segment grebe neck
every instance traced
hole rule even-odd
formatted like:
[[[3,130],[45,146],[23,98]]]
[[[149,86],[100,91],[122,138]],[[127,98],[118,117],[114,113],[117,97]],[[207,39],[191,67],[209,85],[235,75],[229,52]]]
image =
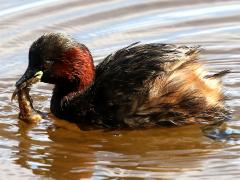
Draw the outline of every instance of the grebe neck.
[[[92,57],[88,49],[84,46],[80,48],[73,48],[69,50],[64,54],[63,59],[62,61],[55,65],[54,70],[54,74],[58,74],[59,79],[55,84],[55,85],[51,102],[51,109],[62,108],[63,104],[67,104],[69,100],[71,100],[77,94],[84,94],[87,89],[91,86],[94,80],[95,76],[95,70]]]

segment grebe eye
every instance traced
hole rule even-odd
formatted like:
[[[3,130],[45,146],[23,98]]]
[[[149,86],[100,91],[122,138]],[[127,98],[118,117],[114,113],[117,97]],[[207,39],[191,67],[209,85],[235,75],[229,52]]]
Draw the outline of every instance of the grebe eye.
[[[53,61],[49,60],[45,60],[45,62],[43,66],[46,70],[47,69],[51,67],[53,63]]]

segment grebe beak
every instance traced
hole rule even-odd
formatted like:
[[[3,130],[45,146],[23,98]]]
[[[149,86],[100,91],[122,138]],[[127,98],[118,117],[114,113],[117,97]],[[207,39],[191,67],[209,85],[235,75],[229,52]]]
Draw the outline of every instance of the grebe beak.
[[[35,71],[27,69],[23,76],[17,81],[15,85],[16,87],[16,88],[13,93],[11,100],[13,100],[19,91],[36,83],[40,81],[42,77],[43,73],[42,71]]]

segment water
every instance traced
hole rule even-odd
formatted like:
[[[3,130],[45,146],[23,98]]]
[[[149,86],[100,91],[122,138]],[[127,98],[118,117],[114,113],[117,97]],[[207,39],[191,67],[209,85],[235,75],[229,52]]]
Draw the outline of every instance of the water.
[[[78,1],[48,0],[37,1],[31,0],[2,0],[0,10],[0,112],[0,162],[1,166],[0,179],[106,179],[135,179],[140,178],[159,179],[240,179],[240,146],[239,135],[240,125],[239,121],[240,101],[240,62],[240,1],[234,0],[225,1],[221,0],[210,1],[206,0],[151,0],[147,1],[107,0]],[[199,126],[189,126],[177,128],[165,128],[148,130],[126,131],[80,131],[78,127],[65,121],[57,119],[51,114],[45,119],[34,125],[25,124],[17,119],[18,111],[17,102],[10,101],[15,82],[26,69],[28,58],[28,49],[32,42],[45,32],[66,32],[90,48],[94,57],[96,65],[109,53],[136,41],[147,42],[162,42],[193,45],[199,44],[205,49],[202,53],[201,58],[210,72],[214,72],[225,69],[230,69],[234,71],[223,79],[224,89],[229,98],[226,103],[233,112],[233,120],[217,128],[204,129],[205,135]],[[49,112],[49,104],[52,86],[42,83],[33,87],[32,92],[36,108],[44,112]]]

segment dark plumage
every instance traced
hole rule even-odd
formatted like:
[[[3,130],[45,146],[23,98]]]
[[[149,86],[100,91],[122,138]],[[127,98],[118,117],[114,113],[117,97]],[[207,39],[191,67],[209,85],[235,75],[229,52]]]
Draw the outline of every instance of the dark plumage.
[[[209,123],[226,119],[226,111],[223,104],[224,95],[221,92],[221,87],[218,77],[226,73],[226,71],[221,72],[214,75],[209,75],[203,71],[202,66],[198,59],[199,47],[178,46],[169,44],[142,44],[136,43],[122,49],[108,56],[94,69],[92,57],[88,49],[83,45],[78,43],[69,37],[62,34],[51,33],[42,36],[31,45],[29,56],[29,65],[25,74],[29,71],[35,72],[39,71],[43,71],[42,81],[55,84],[53,95],[51,102],[51,111],[58,117],[77,123],[82,127],[97,128],[143,128],[160,126],[179,125],[198,123]],[[17,85],[22,83],[21,78]]]

